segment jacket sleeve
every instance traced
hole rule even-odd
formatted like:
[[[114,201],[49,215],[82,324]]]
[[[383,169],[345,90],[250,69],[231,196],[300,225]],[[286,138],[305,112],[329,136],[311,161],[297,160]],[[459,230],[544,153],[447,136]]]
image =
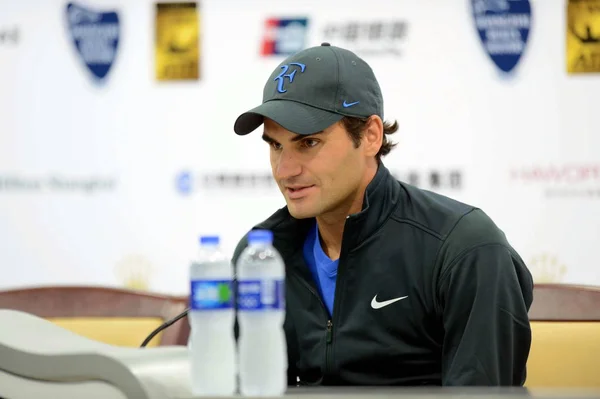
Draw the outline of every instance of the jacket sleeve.
[[[294,327],[290,315],[286,313],[286,317],[284,323],[284,328],[286,336],[287,353],[288,361],[288,368],[287,372],[288,380],[288,386],[296,386],[298,374],[297,363],[299,357],[297,345],[297,341]],[[247,236],[244,236],[238,243],[234,251],[232,258],[232,265],[234,269],[234,279],[237,283],[237,261],[241,253],[247,245]],[[236,342],[239,338],[240,334],[239,324],[237,316],[237,306],[236,307],[236,316],[234,322],[234,335]],[[237,285],[234,282],[234,300],[237,305]]]
[[[440,278],[438,288],[438,297],[440,301],[444,331],[442,369],[442,386],[522,386],[526,378],[526,366],[531,343],[531,332],[528,315],[528,311],[533,299],[533,283],[531,275],[518,255],[508,245],[491,243],[479,245],[457,256],[448,266]]]

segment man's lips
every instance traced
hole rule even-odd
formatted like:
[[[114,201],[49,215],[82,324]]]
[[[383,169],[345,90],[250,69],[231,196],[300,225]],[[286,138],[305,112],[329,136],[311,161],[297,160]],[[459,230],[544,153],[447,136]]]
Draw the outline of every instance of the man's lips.
[[[287,195],[290,199],[298,199],[303,197],[309,194],[312,189],[316,186],[312,185],[306,185],[304,186],[286,186],[285,190]]]

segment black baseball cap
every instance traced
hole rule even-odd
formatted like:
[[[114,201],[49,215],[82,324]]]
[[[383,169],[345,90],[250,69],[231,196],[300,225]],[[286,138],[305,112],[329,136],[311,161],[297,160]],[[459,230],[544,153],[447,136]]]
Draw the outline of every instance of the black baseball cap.
[[[286,58],[273,72],[264,86],[262,104],[240,115],[235,122],[234,130],[237,135],[248,135],[262,124],[265,117],[271,119],[291,132],[303,135],[313,134],[323,130],[346,116],[364,118],[377,114],[383,121],[383,100],[379,84],[370,66],[363,60],[351,51],[333,46],[328,43],[323,43],[319,46],[308,48]]]

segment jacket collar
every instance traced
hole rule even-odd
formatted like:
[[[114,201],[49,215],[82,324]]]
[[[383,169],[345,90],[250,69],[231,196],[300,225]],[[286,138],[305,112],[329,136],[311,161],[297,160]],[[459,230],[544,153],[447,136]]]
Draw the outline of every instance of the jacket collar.
[[[342,246],[342,252],[349,252],[356,248],[375,233],[387,220],[398,204],[400,186],[398,182],[381,162],[376,173],[366,189],[361,212],[348,216],[345,225]],[[303,244],[309,230],[314,224],[316,218],[298,219],[291,216],[286,206],[278,210],[268,219],[253,228],[256,229],[268,229],[274,232],[274,246],[286,257],[302,249]]]

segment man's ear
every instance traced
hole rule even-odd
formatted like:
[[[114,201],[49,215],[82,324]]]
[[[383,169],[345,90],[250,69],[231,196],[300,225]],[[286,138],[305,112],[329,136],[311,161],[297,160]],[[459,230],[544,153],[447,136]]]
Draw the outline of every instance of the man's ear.
[[[380,117],[376,115],[372,115],[372,116],[368,118],[365,128],[363,136],[363,143],[365,155],[370,156],[375,156],[379,151],[382,145],[383,139],[383,122]]]

